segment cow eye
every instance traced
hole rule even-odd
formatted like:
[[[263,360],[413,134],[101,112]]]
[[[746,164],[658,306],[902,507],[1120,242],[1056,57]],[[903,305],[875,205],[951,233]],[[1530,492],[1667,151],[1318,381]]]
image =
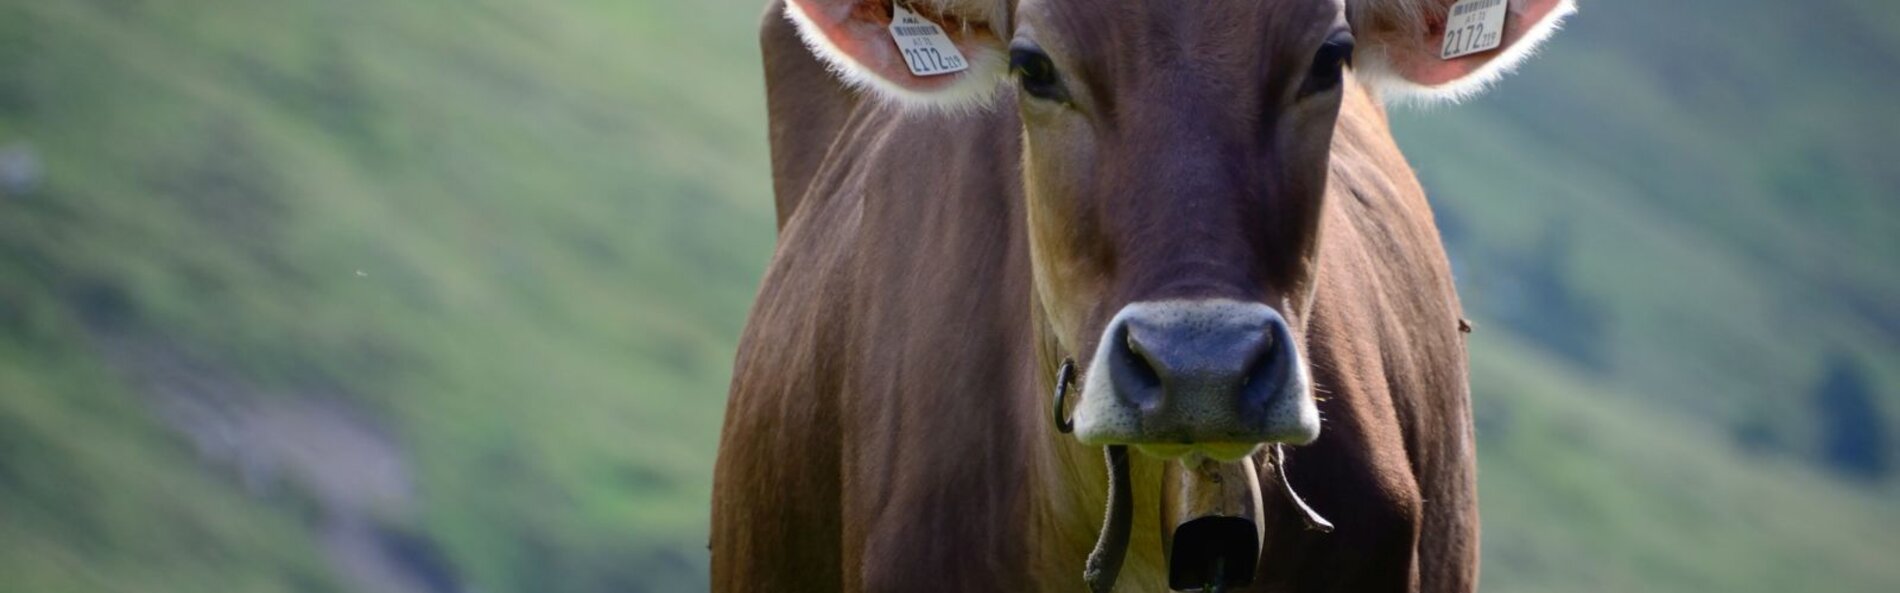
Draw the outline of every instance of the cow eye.
[[[1035,46],[1021,43],[1012,46],[1010,52],[1011,73],[1015,76],[1024,92],[1034,97],[1046,100],[1066,102],[1067,97],[1054,63],[1048,55]]]
[[[1338,88],[1343,80],[1344,68],[1351,65],[1354,48],[1354,39],[1350,31],[1341,30],[1332,34],[1318,49],[1299,94],[1301,98],[1332,91]]]

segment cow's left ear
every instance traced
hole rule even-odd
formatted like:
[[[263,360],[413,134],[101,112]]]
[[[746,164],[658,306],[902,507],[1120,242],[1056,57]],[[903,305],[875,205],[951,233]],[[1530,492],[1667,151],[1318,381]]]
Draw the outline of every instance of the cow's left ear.
[[[1562,19],[1575,12],[1574,0],[1348,0],[1353,9],[1350,16],[1359,47],[1354,58],[1360,78],[1389,97],[1418,101],[1457,100],[1478,93],[1531,55],[1538,46],[1558,29]]]
[[[996,32],[1007,17],[1006,3],[994,0],[785,0],[785,15],[793,22],[809,49],[845,82],[909,106],[954,109],[986,105],[1008,72],[1007,45]]]

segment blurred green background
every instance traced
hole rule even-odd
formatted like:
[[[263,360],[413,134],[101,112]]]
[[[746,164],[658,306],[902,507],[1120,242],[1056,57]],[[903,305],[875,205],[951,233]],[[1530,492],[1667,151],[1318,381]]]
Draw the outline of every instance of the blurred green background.
[[[0,592],[665,592],[704,590],[710,472],[733,346],[774,238],[756,41],[761,1],[0,0]],[[1900,133],[1900,7],[1887,0],[1605,2],[1592,0],[1542,55],[1492,93],[1460,106],[1394,112],[1398,135],[1432,193],[1477,330],[1472,339],[1485,535],[1484,586],[1491,591],[1900,591]]]

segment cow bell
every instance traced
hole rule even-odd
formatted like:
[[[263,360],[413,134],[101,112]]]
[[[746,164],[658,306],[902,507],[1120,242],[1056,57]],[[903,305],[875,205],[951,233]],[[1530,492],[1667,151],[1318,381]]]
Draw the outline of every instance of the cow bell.
[[[1203,458],[1188,457],[1166,463],[1163,473],[1161,520],[1164,554],[1167,559],[1169,588],[1178,591],[1223,591],[1230,587],[1241,587],[1252,584],[1265,532],[1262,491],[1256,466],[1251,457],[1225,463]]]

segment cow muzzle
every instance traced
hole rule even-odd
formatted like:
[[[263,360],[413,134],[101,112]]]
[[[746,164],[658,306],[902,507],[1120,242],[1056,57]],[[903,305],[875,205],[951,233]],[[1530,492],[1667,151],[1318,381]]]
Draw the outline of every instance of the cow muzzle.
[[[1192,453],[1223,460],[1236,460],[1269,443],[1307,444],[1318,437],[1319,421],[1306,365],[1284,316],[1264,304],[1219,299],[1137,302],[1122,309],[1107,326],[1088,371],[1074,419],[1077,438],[1086,444],[1131,444],[1148,455],[1174,459]]]

